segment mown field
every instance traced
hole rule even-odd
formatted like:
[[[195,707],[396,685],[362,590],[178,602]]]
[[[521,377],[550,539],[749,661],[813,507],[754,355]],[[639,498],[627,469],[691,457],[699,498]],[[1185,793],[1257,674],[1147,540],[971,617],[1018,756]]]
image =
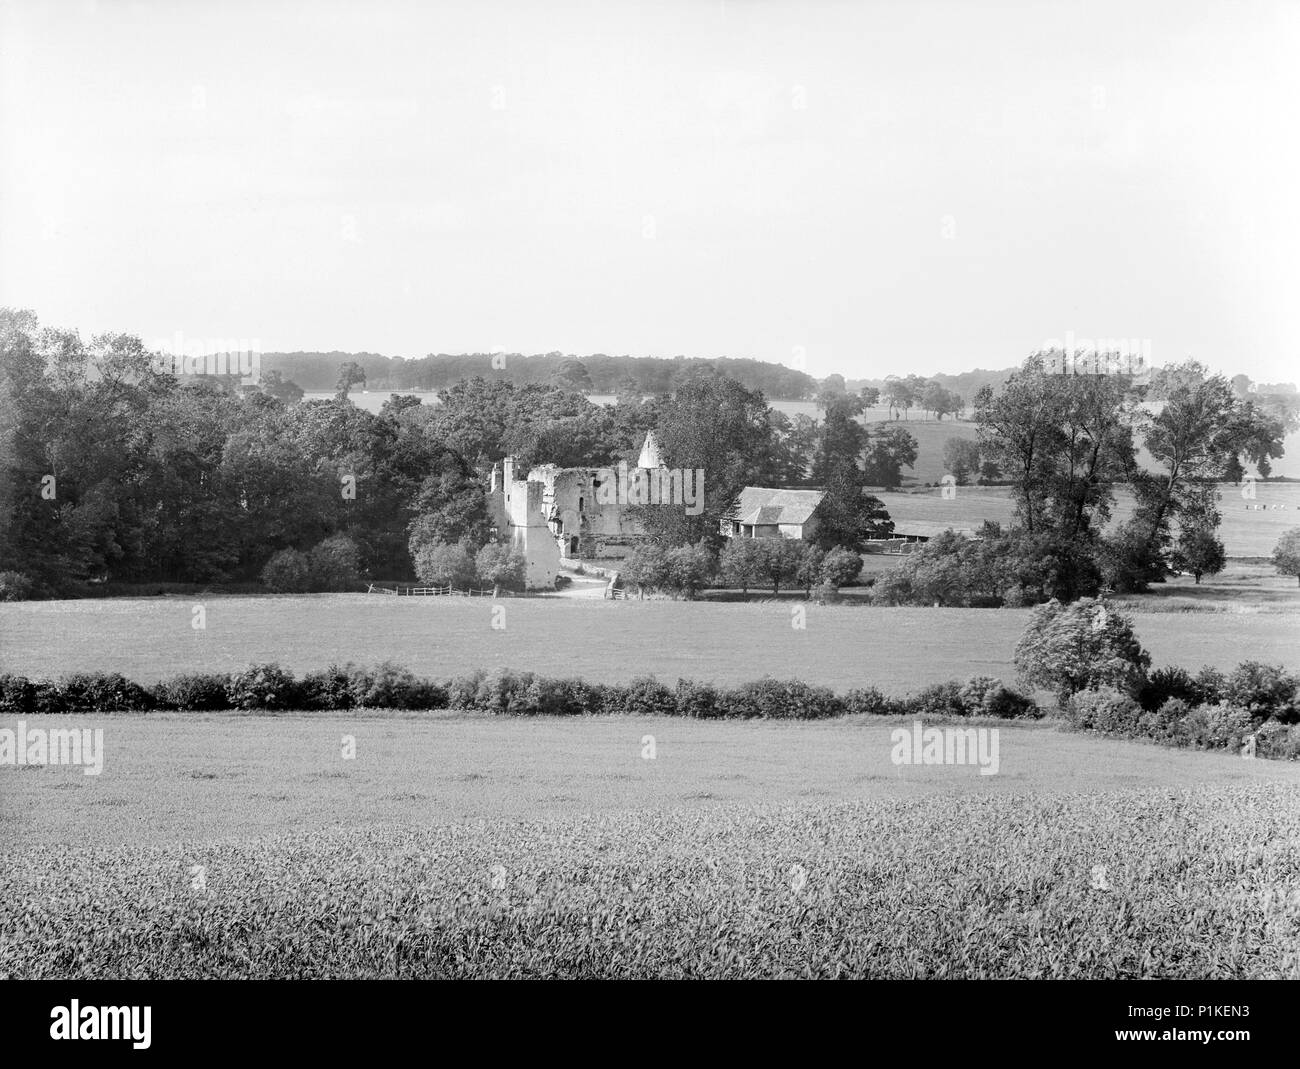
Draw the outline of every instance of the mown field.
[[[870,685],[903,694],[928,683],[985,674],[1013,680],[1013,649],[1029,618],[1029,610],[888,608],[774,602],[737,604],[538,598],[404,598],[359,594],[326,595],[133,598],[0,604],[0,670],[36,677],[85,670],[116,671],[145,682],[185,671],[239,669],[253,662],[275,661],[298,673],[336,663],[372,664],[391,659],[419,674],[438,677],[505,667],[614,683],[650,673],[670,682],[680,677],[734,684],[769,676],[798,678],[839,689]],[[1243,601],[1241,612],[1136,613],[1138,635],[1158,663],[1229,668],[1247,659],[1295,664],[1300,617],[1292,603],[1258,607]],[[191,627],[198,604],[205,608],[204,630]],[[504,606],[503,628],[494,629],[494,604]]]
[[[827,976],[915,977],[1300,976],[1300,767],[1175,751],[1062,734],[1047,724],[1001,725],[1001,771],[985,778],[972,767],[895,767],[888,761],[890,722],[724,724],[648,718],[506,721],[446,714],[257,717],[156,715],[27,720],[107,726],[104,774],[87,778],[74,768],[0,769],[0,976],[146,977]],[[355,760],[341,758],[342,734],[357,739]],[[642,757],[647,734],[655,736],[656,759]]]

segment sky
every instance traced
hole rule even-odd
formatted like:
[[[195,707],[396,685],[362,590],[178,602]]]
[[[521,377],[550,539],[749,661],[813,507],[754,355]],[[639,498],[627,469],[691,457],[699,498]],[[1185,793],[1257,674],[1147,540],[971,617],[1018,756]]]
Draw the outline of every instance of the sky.
[[[752,357],[848,378],[1006,367],[1052,342],[1114,339],[1159,365],[1191,358],[1265,382],[1294,381],[1300,312],[1300,1],[1012,3],[606,0],[595,2],[85,2],[0,0],[0,304],[33,309],[47,325],[137,334],[154,348],[244,340],[263,351],[545,352]]]

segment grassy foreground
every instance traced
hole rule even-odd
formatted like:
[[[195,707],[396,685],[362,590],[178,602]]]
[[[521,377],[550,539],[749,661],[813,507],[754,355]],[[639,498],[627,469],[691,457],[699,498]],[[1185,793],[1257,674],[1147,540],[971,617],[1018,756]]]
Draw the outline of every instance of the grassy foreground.
[[[28,727],[101,725],[106,732],[103,775],[86,777],[76,767],[0,768],[0,977],[318,977],[703,976],[1300,977],[1300,766],[1064,734],[1048,723],[999,725],[1000,771],[984,777],[973,767],[892,765],[889,719],[727,723],[644,717],[509,720],[459,714],[318,715],[158,714],[104,717],[27,717]],[[355,738],[356,758],[342,759],[342,735]]]
[[[1060,799],[1015,796],[625,814],[545,823],[504,823],[398,831],[321,831],[301,836],[213,846],[204,852],[204,890],[169,851],[106,847],[11,857],[0,876],[0,974],[24,977],[1249,977],[1300,977],[1300,812],[1293,787],[1257,786]]]

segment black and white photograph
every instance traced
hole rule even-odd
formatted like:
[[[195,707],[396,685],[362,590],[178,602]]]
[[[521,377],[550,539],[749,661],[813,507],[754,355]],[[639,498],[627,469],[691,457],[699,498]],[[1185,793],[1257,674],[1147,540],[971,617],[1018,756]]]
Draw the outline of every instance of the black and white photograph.
[[[40,1057],[330,1052],[349,1013],[438,1019],[465,1039],[515,1031],[515,1004],[563,1007],[562,1016],[694,1021],[716,992],[746,1035],[868,1005],[878,1028],[926,1012],[1001,1051],[1287,1050],[1286,984],[1300,968],[1300,0],[860,0],[170,0],[0,0],[0,994],[9,1034]],[[368,1055],[399,1054],[399,1038],[376,1025]]]

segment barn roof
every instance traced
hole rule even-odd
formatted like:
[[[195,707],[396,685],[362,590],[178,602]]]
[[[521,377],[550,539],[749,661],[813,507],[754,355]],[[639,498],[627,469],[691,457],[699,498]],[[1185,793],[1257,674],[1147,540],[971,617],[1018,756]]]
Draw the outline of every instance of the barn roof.
[[[731,517],[735,522],[757,525],[801,525],[806,523],[823,499],[825,492],[816,490],[791,490],[755,487],[745,487],[741,492],[737,506]]]

